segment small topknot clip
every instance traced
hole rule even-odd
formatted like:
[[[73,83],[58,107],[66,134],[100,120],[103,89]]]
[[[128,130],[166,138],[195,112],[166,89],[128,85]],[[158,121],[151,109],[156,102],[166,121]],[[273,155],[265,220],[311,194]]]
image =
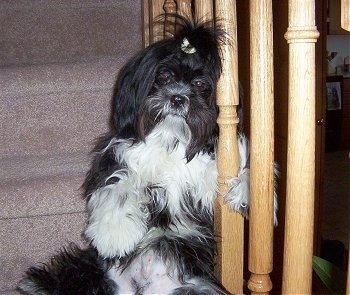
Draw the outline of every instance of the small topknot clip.
[[[196,48],[191,45],[186,37],[184,37],[181,46],[181,50],[186,53],[188,54],[192,54],[196,52]]]

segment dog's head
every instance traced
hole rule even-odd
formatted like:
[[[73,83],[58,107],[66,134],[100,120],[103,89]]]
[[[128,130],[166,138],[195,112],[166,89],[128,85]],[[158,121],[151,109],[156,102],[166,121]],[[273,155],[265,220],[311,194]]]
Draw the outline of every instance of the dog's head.
[[[188,140],[186,156],[189,161],[195,154],[206,149],[208,145],[212,144],[217,135],[217,108],[215,99],[216,83],[221,71],[221,63],[219,51],[219,44],[221,33],[219,29],[209,29],[202,25],[195,25],[181,17],[181,30],[172,38],[158,42],[143,50],[131,60],[123,69],[120,74],[116,90],[114,118],[114,123],[119,135],[123,137],[131,137],[137,140],[144,140],[154,127],[170,118],[176,128],[185,130]]]

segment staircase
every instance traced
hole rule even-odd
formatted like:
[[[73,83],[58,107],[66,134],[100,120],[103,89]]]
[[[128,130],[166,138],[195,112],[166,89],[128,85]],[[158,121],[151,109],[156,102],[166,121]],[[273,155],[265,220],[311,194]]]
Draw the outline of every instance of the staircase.
[[[95,138],[108,130],[111,96],[117,73],[126,60],[142,47],[141,1],[123,0],[16,0],[0,0],[0,214],[0,294],[16,294],[15,287],[25,270],[37,262],[45,262],[56,252],[71,241],[83,244],[81,234],[85,223],[84,202],[81,197],[80,187],[90,163],[90,152]]]

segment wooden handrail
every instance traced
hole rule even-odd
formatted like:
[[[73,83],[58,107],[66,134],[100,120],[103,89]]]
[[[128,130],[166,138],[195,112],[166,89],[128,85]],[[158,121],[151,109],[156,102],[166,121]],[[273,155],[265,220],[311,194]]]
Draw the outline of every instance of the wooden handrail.
[[[283,272],[282,294],[311,294],[312,278],[312,261],[313,241],[315,166],[315,43],[319,35],[315,23],[315,0],[289,0],[289,26],[285,37],[289,45],[289,78],[288,137],[286,205]]]
[[[249,223],[249,268],[251,276],[248,282],[248,287],[253,294],[268,294],[272,287],[272,283],[269,276],[272,270],[273,250],[273,219],[274,197],[274,124],[273,66],[272,0],[259,1],[251,0],[250,5],[250,74],[251,79],[250,92],[251,105],[250,118],[250,191],[251,199]]]

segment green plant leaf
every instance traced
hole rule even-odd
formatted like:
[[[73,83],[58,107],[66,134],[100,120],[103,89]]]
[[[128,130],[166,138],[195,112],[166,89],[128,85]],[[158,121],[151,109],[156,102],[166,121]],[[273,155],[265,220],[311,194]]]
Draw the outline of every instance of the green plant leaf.
[[[342,271],[337,267],[325,259],[315,256],[313,258],[313,269],[320,279],[328,289],[336,294],[345,294],[346,282],[346,273]]]

